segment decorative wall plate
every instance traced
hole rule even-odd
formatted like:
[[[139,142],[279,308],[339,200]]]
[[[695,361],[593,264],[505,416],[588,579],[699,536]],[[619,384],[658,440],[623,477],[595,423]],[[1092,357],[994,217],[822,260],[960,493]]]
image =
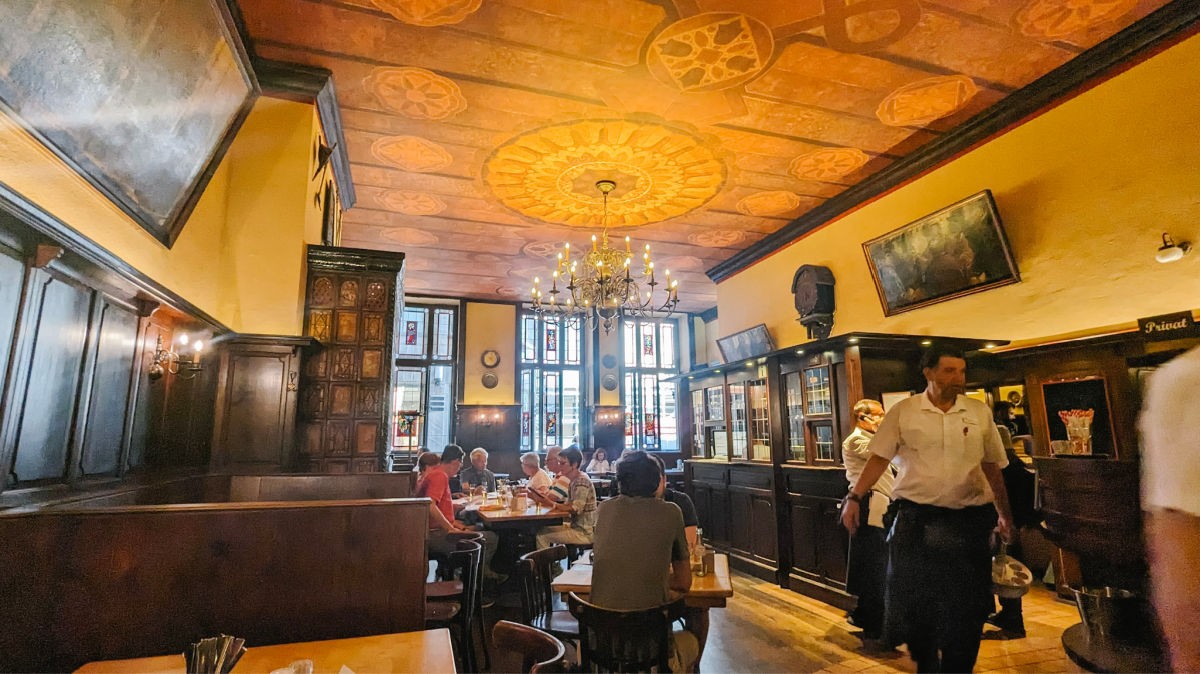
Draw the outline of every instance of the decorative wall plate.
[[[616,367],[617,363],[616,357],[612,354],[606,354],[601,357],[601,363],[604,367],[608,369],[612,369]]]
[[[494,349],[484,350],[481,356],[481,363],[488,368],[494,368],[500,363],[501,359],[500,354]]]
[[[494,389],[498,384],[498,376],[492,372],[486,372],[481,377],[481,382],[484,387],[488,389]]]
[[[607,391],[612,391],[616,390],[618,383],[617,377],[612,374],[605,374],[601,379],[601,386]]]

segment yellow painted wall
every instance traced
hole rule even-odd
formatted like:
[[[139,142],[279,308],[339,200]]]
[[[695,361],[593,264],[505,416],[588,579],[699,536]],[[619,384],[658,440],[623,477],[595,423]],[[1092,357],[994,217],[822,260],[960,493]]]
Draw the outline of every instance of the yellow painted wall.
[[[600,378],[610,374],[616,377],[619,385],[612,391],[605,390],[603,386],[599,386],[598,404],[602,406],[620,406],[622,369],[621,340],[622,333],[619,325],[610,332],[606,334],[602,328],[598,329],[595,334],[598,340],[598,351],[599,357],[595,364]],[[611,356],[617,366],[613,368],[604,368],[603,363],[604,356]]]
[[[304,266],[303,241],[319,242],[319,226],[314,230],[306,210],[312,196],[305,194],[312,171],[310,141],[318,129],[311,105],[260,97],[171,250],[158,242],[10,119],[0,115],[0,180],[79,232],[237,332],[299,335],[302,329],[301,312]]]
[[[834,334],[856,331],[949,335],[1018,340],[1034,340],[1133,325],[1136,317],[1200,308],[1200,254],[1194,253],[1171,265],[1157,264],[1153,258],[1164,230],[1179,240],[1200,240],[1200,35],[1187,40],[909,184],[803,238],[717,285],[721,337],[764,322],[780,346],[808,341],[803,327],[797,323],[788,284],[800,264],[828,265],[837,278]],[[860,244],[987,187],[993,191],[1023,282],[885,318]]]
[[[507,405],[516,404],[516,361],[517,307],[513,305],[481,303],[466,301],[465,306],[464,351],[464,382],[462,402],[469,405]],[[493,349],[500,353],[501,363],[493,370],[499,378],[499,384],[493,389],[486,389],[481,382],[481,377],[487,370],[480,361],[483,351]]]

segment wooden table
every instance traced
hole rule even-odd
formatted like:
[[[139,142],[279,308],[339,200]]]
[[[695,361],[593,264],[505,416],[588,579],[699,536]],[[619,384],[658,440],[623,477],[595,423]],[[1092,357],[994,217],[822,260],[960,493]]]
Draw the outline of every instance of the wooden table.
[[[553,513],[549,507],[539,505],[530,501],[528,507],[522,511],[514,511],[509,509],[497,510],[477,510],[479,517],[489,528],[505,528],[538,527],[561,523],[565,520],[566,515],[562,513]]]
[[[714,572],[703,576],[693,574],[691,588],[685,596],[685,602],[688,606],[700,608],[722,607],[726,606],[726,600],[734,594],[730,576],[727,555],[717,553],[714,557]],[[592,565],[577,562],[552,581],[552,590],[562,593],[574,592],[580,595],[590,594],[592,582]]]
[[[447,628],[423,631],[334,640],[306,642],[249,648],[231,672],[238,674],[263,674],[286,666],[295,660],[308,659],[314,662],[314,674],[337,674],[343,665],[358,674],[409,673],[427,673],[436,674],[456,672],[452,643]],[[180,654],[134,659],[102,661],[88,663],[76,671],[82,674],[183,674],[186,670],[184,657]]]

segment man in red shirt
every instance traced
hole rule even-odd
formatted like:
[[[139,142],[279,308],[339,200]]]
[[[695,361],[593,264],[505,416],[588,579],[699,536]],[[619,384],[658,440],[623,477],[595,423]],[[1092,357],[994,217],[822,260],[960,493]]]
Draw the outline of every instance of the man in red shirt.
[[[446,531],[470,529],[456,520],[456,512],[449,480],[451,476],[457,475],[462,466],[465,454],[461,447],[454,444],[446,445],[442,453],[440,463],[435,467],[430,467],[418,485],[415,496],[430,498],[437,509],[455,529],[446,529],[439,527],[437,522],[431,522],[431,530],[429,536],[429,553],[431,557],[448,555],[453,547],[446,538]],[[483,578],[496,586],[504,581],[507,577],[493,572],[489,566],[498,546],[498,536],[495,532],[484,530],[482,534],[484,539],[483,552]]]
[[[442,460],[425,468],[419,480],[414,496],[431,498],[430,519],[430,529],[428,539],[429,557],[447,557],[453,547],[447,539],[446,534],[450,532],[466,530],[456,519],[453,499],[449,484],[449,476],[458,472],[462,462],[462,450],[455,445],[450,445],[444,450]],[[454,452],[450,448],[457,449],[457,460],[453,459]]]

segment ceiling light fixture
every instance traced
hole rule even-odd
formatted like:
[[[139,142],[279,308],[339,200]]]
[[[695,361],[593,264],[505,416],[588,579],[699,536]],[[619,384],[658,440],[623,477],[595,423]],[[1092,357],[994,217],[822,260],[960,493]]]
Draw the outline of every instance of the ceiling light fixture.
[[[1158,250],[1154,258],[1160,263],[1171,263],[1179,260],[1191,250],[1191,243],[1186,241],[1176,243],[1168,233],[1163,233],[1162,238],[1162,245]]]
[[[557,265],[552,275],[551,289],[543,292],[540,277],[535,277],[531,295],[534,311],[546,318],[574,324],[586,323],[588,329],[594,329],[597,323],[602,324],[606,333],[612,330],[619,314],[647,317],[672,315],[678,303],[678,281],[671,279],[669,269],[664,272],[665,280],[660,282],[655,279],[655,266],[650,254],[650,244],[645,245],[640,264],[641,273],[635,275],[630,236],[626,236],[624,251],[609,247],[608,234],[608,196],[617,186],[612,180],[600,180],[595,183],[603,198],[602,232],[599,237],[592,235],[592,249],[579,260],[572,260],[570,244],[566,243],[557,257]],[[656,307],[655,289],[663,285],[662,304]],[[559,288],[560,281],[566,284],[564,289]]]

